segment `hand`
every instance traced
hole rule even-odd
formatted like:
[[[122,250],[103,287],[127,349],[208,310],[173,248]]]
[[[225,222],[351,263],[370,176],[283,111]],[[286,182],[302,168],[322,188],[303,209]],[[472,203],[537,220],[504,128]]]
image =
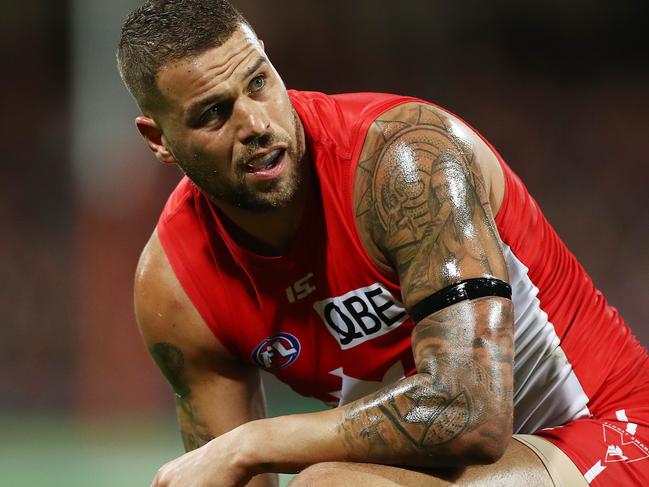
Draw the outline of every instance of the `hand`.
[[[234,430],[213,440],[201,447],[185,454],[161,467],[153,481],[151,487],[244,487],[252,476],[238,461],[239,456],[237,448],[237,443],[233,441]]]

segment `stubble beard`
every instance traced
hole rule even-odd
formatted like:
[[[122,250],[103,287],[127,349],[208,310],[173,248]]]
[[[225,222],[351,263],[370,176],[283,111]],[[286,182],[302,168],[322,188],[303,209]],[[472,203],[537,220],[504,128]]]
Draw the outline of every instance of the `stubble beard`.
[[[284,164],[290,164],[282,178],[258,182],[254,188],[247,184],[245,174],[242,170],[237,180],[233,184],[218,178],[204,178],[199,175],[194,175],[186,173],[193,182],[216,203],[224,203],[249,212],[265,213],[289,207],[294,200],[303,181],[305,169],[303,165],[302,157],[305,152],[305,144],[297,113],[293,109],[293,117],[294,145],[289,141],[274,139],[262,145],[270,145],[280,142],[289,142],[288,147],[283,157],[286,158]],[[251,147],[249,152],[253,153],[257,147]],[[201,180],[206,182],[201,185]]]

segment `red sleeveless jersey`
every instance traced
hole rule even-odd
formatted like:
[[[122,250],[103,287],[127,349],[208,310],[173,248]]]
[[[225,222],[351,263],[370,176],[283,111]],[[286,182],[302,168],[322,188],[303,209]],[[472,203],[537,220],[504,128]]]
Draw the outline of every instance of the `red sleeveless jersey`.
[[[270,371],[302,395],[316,397],[328,403],[347,403],[414,372],[410,338],[413,325],[402,307],[398,279],[378,269],[367,256],[357,234],[353,215],[352,194],[354,173],[369,125],[382,113],[399,104],[417,99],[385,94],[350,94],[331,96],[318,93],[288,91],[305,129],[320,193],[308,207],[296,241],[285,255],[274,257],[259,256],[240,247],[228,235],[211,203],[186,177],[171,194],[158,223],[158,235],[174,271],[187,294],[217,338],[239,359]],[[515,432],[531,432],[586,416],[619,400],[640,382],[646,384],[649,369],[647,356],[617,313],[594,287],[589,277],[553,231],[519,179],[501,159],[506,181],[505,198],[496,219],[510,274],[515,312]]]

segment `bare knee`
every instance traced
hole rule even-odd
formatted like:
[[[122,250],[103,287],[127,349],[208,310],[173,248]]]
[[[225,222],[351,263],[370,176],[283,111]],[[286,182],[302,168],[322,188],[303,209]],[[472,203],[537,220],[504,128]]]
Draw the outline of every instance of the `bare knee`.
[[[331,486],[334,479],[341,470],[342,463],[338,462],[324,462],[309,466],[294,477],[289,484],[289,487],[312,487]]]
[[[297,475],[289,485],[291,487],[398,487],[406,486],[415,487],[422,485],[413,476],[422,476],[423,474],[397,467],[365,463],[343,462],[324,462],[310,466]],[[427,479],[431,478],[427,475],[423,476]],[[430,487],[429,481],[425,486]]]

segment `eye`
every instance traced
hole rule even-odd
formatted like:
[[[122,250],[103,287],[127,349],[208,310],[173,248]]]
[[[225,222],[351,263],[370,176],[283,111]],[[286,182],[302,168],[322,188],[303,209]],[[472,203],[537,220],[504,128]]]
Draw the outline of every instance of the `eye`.
[[[213,119],[217,119],[223,116],[223,106],[220,104],[216,104],[205,111],[201,117],[201,122],[206,122]]]
[[[260,91],[265,85],[265,78],[263,75],[259,75],[252,79],[249,86],[251,91],[254,92]]]

